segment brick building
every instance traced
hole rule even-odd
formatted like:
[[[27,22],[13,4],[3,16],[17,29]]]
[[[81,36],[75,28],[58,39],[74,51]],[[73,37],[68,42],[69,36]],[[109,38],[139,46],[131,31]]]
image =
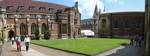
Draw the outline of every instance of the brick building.
[[[139,12],[135,11],[136,12],[132,11],[130,12],[117,12],[105,13],[101,13],[100,16],[99,21],[99,25],[98,29],[99,33],[98,31],[99,36],[103,36],[101,37],[106,36],[132,36],[139,35],[144,36],[144,28],[145,12],[141,12],[137,11]]]
[[[102,11],[98,9],[96,5],[95,8],[95,10],[93,16],[93,18],[91,19],[86,19],[81,21],[81,29],[85,29],[92,30],[99,36],[96,37],[106,37],[110,36],[108,37],[113,36],[132,36],[139,35],[144,36],[144,30],[145,26],[144,28],[145,18],[145,12],[143,11],[136,11],[120,12],[106,12],[102,13],[99,11]]]
[[[44,2],[28,0],[3,0],[1,1],[0,2],[0,7],[1,11],[0,15],[2,28],[4,30],[3,32],[3,36],[6,37],[5,40],[7,37],[11,37],[17,35],[28,35],[32,37],[33,38],[37,38],[33,36],[35,36],[35,32],[40,32],[40,36],[43,37],[43,36],[46,32],[46,31],[50,30],[51,34],[50,33],[52,39],[56,39],[60,38],[65,37],[71,38],[76,37],[79,35],[80,31],[80,23],[81,15],[78,10],[78,3],[77,1],[73,7],[70,7],[58,4]]]

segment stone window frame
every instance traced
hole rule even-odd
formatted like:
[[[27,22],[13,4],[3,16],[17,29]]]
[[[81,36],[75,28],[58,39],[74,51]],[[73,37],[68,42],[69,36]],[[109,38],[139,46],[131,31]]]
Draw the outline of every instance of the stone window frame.
[[[12,10],[14,6],[8,6],[7,5],[6,10]]]
[[[130,17],[125,17],[124,22],[125,20],[124,25],[125,30],[126,29],[130,29],[131,27],[131,22]],[[128,24],[128,25],[127,26],[127,24]]]
[[[37,7],[35,6],[30,6],[29,5],[28,10],[37,10]]]
[[[118,29],[120,28],[120,21],[119,17],[114,17],[113,22],[113,28]],[[116,26],[116,21],[117,19],[117,24],[118,26],[116,28],[115,24]]]
[[[50,8],[48,9],[49,13],[54,13],[55,11],[55,9],[54,8]]]
[[[136,17],[135,24],[136,29],[141,29],[143,24],[143,22],[141,21],[143,21],[142,18],[143,17]]]
[[[63,34],[67,34],[67,24],[61,24],[61,33]]]
[[[39,10],[46,10],[46,7],[39,7]]]
[[[18,5],[17,10],[24,10],[24,7],[26,6],[19,6]]]

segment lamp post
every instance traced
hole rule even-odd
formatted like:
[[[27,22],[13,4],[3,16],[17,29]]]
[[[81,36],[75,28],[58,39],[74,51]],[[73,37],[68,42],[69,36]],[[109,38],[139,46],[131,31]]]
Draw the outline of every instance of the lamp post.
[[[14,15],[14,19],[15,27],[15,37],[17,33],[16,27],[17,29],[17,23],[19,15],[18,17],[18,15]]]
[[[40,40],[41,28],[39,27],[41,27],[39,23],[40,21],[41,15],[38,15],[36,16],[37,20],[37,24],[38,30],[36,27],[36,29],[38,32],[38,37],[37,35],[38,39],[39,40]]]
[[[28,23],[29,21],[30,15],[26,15],[26,23],[27,25],[26,26],[27,30],[26,35],[30,35],[27,33],[29,33],[28,29],[29,25]]]
[[[4,44],[4,29],[5,31],[4,27],[5,29],[4,25],[5,21],[4,22],[5,18],[6,9],[1,9],[2,17],[2,27],[1,32],[2,30],[2,40]],[[7,40],[7,39],[6,38],[6,40]]]
[[[49,21],[47,23],[49,28],[49,24],[51,28],[52,31],[52,22],[51,22],[50,16],[47,16],[48,18],[47,20]],[[50,25],[51,24],[51,25]]]

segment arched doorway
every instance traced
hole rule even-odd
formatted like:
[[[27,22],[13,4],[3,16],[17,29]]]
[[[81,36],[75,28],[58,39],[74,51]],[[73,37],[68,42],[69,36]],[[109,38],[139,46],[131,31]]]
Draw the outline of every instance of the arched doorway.
[[[28,28],[26,24],[22,23],[20,25],[20,35],[27,35],[28,33]]]
[[[44,33],[45,35],[46,31],[50,30],[48,28],[48,25],[44,23],[43,22],[42,26],[41,30],[43,31],[41,31],[43,35]]]
[[[10,41],[13,36],[14,38],[16,34],[15,33],[13,30],[10,30],[8,33],[8,38]]]
[[[32,39],[38,39],[40,38],[35,35],[39,35],[39,26],[37,24],[33,23],[31,25],[31,29]]]

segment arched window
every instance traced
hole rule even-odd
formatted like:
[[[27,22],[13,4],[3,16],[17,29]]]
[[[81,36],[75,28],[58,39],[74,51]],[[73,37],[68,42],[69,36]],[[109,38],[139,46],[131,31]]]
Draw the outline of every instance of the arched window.
[[[119,18],[115,18],[113,21],[113,28],[119,28]]]
[[[48,31],[48,24],[47,26],[44,22],[42,25],[41,31],[42,29],[42,34],[45,34],[46,31]]]
[[[106,19],[102,19],[102,26],[100,27],[105,28],[106,28]]]
[[[32,23],[31,26],[31,34],[33,34],[38,31],[40,30],[38,30],[39,28],[37,27],[39,26],[34,23]]]
[[[130,28],[130,20],[131,19],[127,18],[125,20],[125,28]]]
[[[22,23],[20,25],[20,35],[27,35],[28,33],[28,28],[26,24]]]

